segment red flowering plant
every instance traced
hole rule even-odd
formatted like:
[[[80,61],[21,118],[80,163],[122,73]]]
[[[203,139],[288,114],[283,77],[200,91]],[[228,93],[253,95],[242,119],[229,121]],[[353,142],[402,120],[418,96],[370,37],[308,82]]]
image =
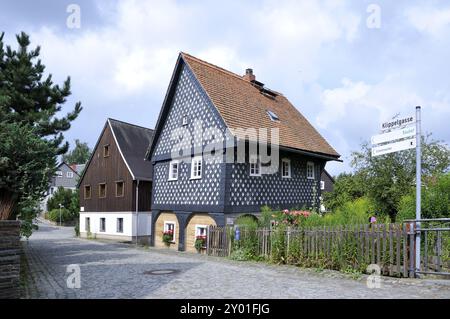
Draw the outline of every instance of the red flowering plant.
[[[286,209],[281,212],[280,217],[280,223],[290,226],[299,226],[305,218],[308,218],[311,214],[311,212],[306,210],[293,210],[291,211],[287,209]]]
[[[174,235],[173,230],[167,230],[165,231],[164,231],[162,236],[162,240],[168,247],[173,241]]]
[[[202,248],[205,248],[206,246],[206,242],[207,236],[205,235],[200,235],[196,236],[195,244],[194,245],[198,252],[200,252]]]

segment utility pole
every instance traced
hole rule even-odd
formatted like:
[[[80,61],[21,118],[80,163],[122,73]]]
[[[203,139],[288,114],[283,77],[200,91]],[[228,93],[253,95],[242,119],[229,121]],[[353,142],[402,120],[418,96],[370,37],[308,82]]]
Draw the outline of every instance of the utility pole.
[[[418,275],[417,271],[420,271],[421,262],[420,253],[421,237],[420,230],[421,222],[420,224],[421,216],[421,107],[416,105],[416,225],[415,258],[415,266],[416,278]]]

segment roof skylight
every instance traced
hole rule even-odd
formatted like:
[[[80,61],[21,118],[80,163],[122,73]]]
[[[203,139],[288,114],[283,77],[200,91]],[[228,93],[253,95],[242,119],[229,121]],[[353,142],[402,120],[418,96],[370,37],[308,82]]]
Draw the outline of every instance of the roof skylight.
[[[272,121],[279,121],[279,118],[276,113],[272,112],[274,111],[267,110],[267,113]]]

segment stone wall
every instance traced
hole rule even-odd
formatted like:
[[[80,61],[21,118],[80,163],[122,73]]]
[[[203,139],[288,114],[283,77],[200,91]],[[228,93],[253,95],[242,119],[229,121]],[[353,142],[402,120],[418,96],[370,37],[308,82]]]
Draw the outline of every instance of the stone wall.
[[[20,298],[20,259],[22,251],[21,249],[20,234],[20,221],[0,221],[0,299]]]

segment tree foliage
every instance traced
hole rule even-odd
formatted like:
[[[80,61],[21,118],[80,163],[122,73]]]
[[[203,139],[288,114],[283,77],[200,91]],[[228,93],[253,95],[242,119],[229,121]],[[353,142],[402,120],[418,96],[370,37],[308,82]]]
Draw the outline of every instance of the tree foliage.
[[[345,202],[351,201],[363,196],[370,198],[374,204],[376,215],[389,216],[393,221],[395,219],[401,199],[415,188],[416,164],[416,158],[414,149],[388,154],[382,156],[372,157],[369,143],[363,143],[361,150],[352,153],[351,165],[354,169],[353,173],[340,175],[336,180],[333,192],[324,196],[325,206],[333,210],[343,206]],[[431,138],[431,134],[422,137],[422,180],[425,185],[431,180],[449,170],[450,164],[450,150],[446,144]]]
[[[41,199],[48,186],[48,183],[56,168],[56,157],[67,152],[68,142],[63,143],[64,138],[62,133],[70,128],[70,124],[78,115],[82,109],[80,102],[76,103],[74,109],[61,118],[57,116],[70,93],[70,76],[66,80],[62,86],[53,83],[51,73],[44,78],[45,67],[38,58],[40,53],[40,46],[33,50],[29,49],[30,41],[28,36],[23,32],[16,36],[19,47],[15,50],[8,46],[4,47],[3,38],[4,34],[0,33],[0,219],[10,219],[15,217],[19,212],[20,207],[29,207],[28,203]]]
[[[435,179],[430,179],[424,187],[422,187],[421,210],[421,214],[422,218],[450,218],[450,173],[442,175]],[[402,221],[406,219],[415,219],[416,199],[416,194],[413,188],[407,195],[405,195],[400,199],[398,207],[398,213],[397,220]]]
[[[87,162],[90,156],[91,152],[91,151],[87,143],[83,142],[80,142],[77,138],[75,141],[75,145],[74,149],[65,154],[64,154],[62,158],[65,163],[72,164],[83,164]]]
[[[59,187],[52,197],[49,198],[47,202],[47,211],[49,212],[53,210],[58,209],[60,204],[66,209],[67,209],[70,214],[73,218],[77,217],[79,213],[79,195],[78,190],[64,189],[63,187]]]

